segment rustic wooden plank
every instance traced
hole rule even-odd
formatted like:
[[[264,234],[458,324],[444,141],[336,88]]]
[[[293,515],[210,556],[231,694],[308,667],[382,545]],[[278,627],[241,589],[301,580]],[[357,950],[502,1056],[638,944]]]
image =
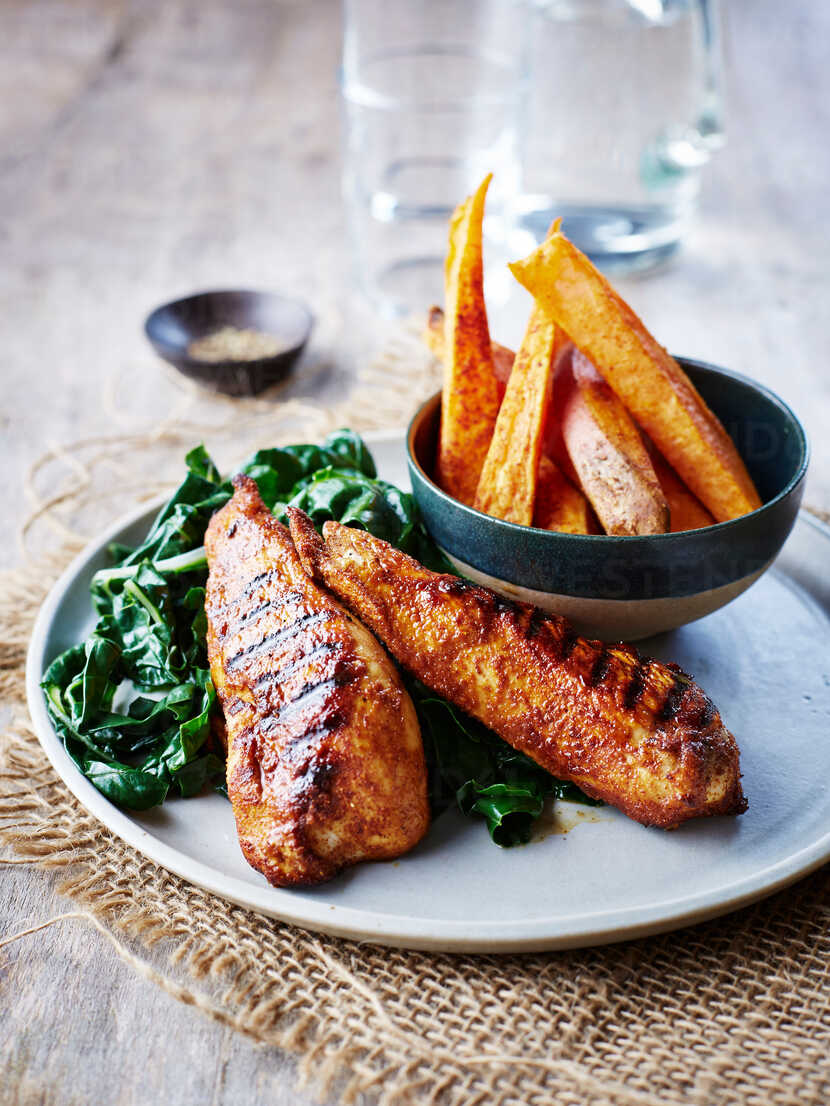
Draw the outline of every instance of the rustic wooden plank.
[[[116,1102],[121,1106],[147,1106],[158,1103],[244,1103],[253,1106],[305,1106],[315,1101],[309,1094],[295,1090],[295,1063],[276,1049],[263,1047],[174,999],[123,962],[106,939],[85,920],[67,920],[9,946],[0,955],[0,988],[3,1010],[0,1043],[0,1068],[4,1073],[2,1101],[61,1106]],[[0,931],[5,935],[74,907],[53,892],[48,879],[26,868],[0,869]],[[161,966],[158,958],[142,950],[142,957]]]

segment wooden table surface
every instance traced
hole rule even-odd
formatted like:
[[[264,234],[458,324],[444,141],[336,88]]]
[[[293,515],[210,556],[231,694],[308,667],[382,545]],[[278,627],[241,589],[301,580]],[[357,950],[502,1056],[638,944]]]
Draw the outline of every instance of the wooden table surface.
[[[176,391],[143,342],[140,323],[152,305],[198,287],[247,285],[291,289],[312,303],[319,317],[315,351],[326,368],[316,393],[333,398],[346,392],[355,366],[378,339],[366,309],[353,297],[339,190],[339,130],[336,80],[341,14],[336,0],[123,0],[3,0],[0,16],[0,299],[3,469],[9,474],[0,516],[7,538],[1,563],[14,564],[19,556],[12,535],[25,510],[22,473],[47,446],[163,413]],[[776,388],[802,416],[812,437],[813,463],[807,498],[830,507],[830,261],[830,69],[830,6],[811,0],[733,0],[728,6],[728,144],[706,175],[701,217],[679,258],[661,274],[619,284],[665,346],[741,370]],[[9,947],[0,957],[0,1100],[30,1103],[302,1104],[313,1100],[294,1089],[294,1063],[179,1004],[123,966],[106,941],[83,922],[68,921]],[[6,934],[68,908],[49,875],[27,866],[0,868],[0,928]]]

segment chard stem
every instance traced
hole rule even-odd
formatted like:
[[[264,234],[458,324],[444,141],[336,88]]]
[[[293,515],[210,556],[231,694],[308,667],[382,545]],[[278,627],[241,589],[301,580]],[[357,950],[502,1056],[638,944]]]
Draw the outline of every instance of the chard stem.
[[[162,575],[180,573],[206,566],[206,556],[204,546],[163,560],[149,562],[157,573]],[[93,583],[98,584],[117,579],[128,579],[137,575],[143,564],[148,562],[142,562],[134,564],[99,570],[93,577]]]
[[[124,585],[125,592],[129,592],[140,605],[145,609],[156,624],[161,625],[163,621],[161,614],[156,606],[152,604],[141,589],[129,578]]]

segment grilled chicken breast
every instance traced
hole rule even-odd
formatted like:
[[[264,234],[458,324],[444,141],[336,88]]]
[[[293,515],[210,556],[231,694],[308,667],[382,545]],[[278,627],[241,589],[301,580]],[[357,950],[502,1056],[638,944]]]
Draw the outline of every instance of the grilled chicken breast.
[[[608,645],[578,637],[565,619],[526,605],[513,603],[455,577],[433,573],[399,551],[363,531],[328,522],[321,540],[302,511],[290,510],[290,529],[303,564],[374,631],[398,661],[434,690],[470,713],[558,778],[572,780],[589,795],[611,803],[640,823],[668,828],[700,815],[739,814],[746,808],[740,784],[738,748],[708,696],[676,666],[641,657],[631,645]]]
[[[390,659],[368,630],[311,581],[301,566],[289,534],[264,505],[253,480],[237,476],[234,497],[213,517],[205,537],[209,570],[206,599],[210,669],[225,716],[228,742],[227,782],[242,850],[249,863],[277,887],[310,884],[325,880],[345,866],[364,860],[395,857],[411,849],[426,832],[429,818],[423,748],[414,708]]]

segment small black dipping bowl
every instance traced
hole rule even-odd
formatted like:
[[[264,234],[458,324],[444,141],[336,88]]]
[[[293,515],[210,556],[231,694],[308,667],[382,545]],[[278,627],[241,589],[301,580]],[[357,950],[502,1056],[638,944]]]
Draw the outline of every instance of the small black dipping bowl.
[[[792,529],[801,501],[808,461],[808,442],[799,420],[777,395],[750,379],[705,363],[677,358],[697,389],[732,437],[756,485],[763,505],[743,517],[691,531],[643,536],[574,535],[521,526],[491,517],[458,502],[439,488],[432,478],[440,421],[440,393],[428,400],[413,417],[407,440],[408,465],[414,493],[429,533],[465,576],[512,599],[528,602],[569,617],[581,632],[601,637],[635,639],[684,625],[725,605],[756,581],[774,560]]]
[[[314,318],[303,303],[273,293],[237,290],[203,292],[168,303],[155,309],[145,320],[145,333],[159,356],[187,376],[205,386],[231,396],[251,396],[284,379],[307,342]],[[192,357],[187,353],[189,344],[228,326],[259,331],[281,340],[285,346],[277,354],[254,360],[208,361]]]

